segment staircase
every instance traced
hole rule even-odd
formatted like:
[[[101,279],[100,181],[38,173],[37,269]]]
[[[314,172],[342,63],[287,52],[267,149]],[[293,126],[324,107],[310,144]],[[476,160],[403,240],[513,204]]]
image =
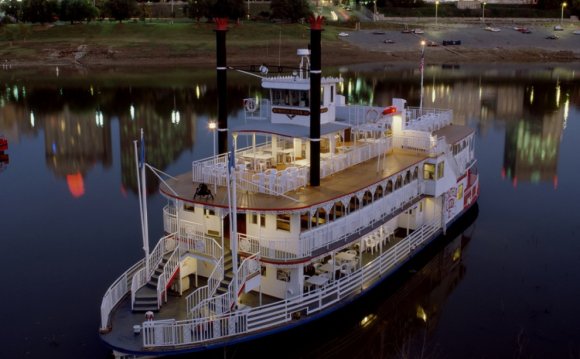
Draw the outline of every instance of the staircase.
[[[215,295],[218,296],[228,292],[228,288],[230,284],[233,279],[234,274],[233,273],[233,265],[232,254],[231,250],[224,253],[224,277],[220,283],[216,291]]]
[[[157,284],[158,284],[159,276],[163,273],[163,269],[169,258],[172,254],[172,252],[167,252],[169,253],[165,253],[161,261],[147,284],[139,289],[135,294],[135,300],[133,306],[133,312],[137,312],[158,311]]]

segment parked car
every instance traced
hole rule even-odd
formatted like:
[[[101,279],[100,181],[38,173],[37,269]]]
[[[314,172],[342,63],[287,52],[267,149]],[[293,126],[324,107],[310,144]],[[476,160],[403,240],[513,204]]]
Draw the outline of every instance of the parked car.
[[[387,44],[391,44],[395,43],[395,41],[390,39],[384,40],[384,43]]]
[[[442,45],[444,46],[457,45],[461,45],[461,40],[443,40]]]
[[[438,45],[438,43],[434,41],[427,41],[426,45],[429,47],[437,47]]]
[[[414,29],[412,30],[414,34],[424,34],[424,30],[417,28],[418,29]]]
[[[545,39],[548,39],[555,40],[559,38],[557,35],[553,34],[545,37],[547,38]]]
[[[555,30],[553,31],[562,31],[564,30],[562,26],[560,25],[555,25],[553,29]]]
[[[372,32],[372,34],[377,35],[383,35],[386,33],[384,32],[386,31],[376,30]]]
[[[345,32],[342,32],[338,33],[338,36],[341,37],[348,37],[349,35],[349,34]]]

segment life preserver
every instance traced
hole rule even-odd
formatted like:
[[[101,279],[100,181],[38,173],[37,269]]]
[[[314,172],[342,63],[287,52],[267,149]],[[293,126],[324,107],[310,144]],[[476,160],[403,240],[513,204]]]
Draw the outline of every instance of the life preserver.
[[[376,109],[372,108],[368,110],[366,114],[366,121],[369,122],[375,122],[379,119],[380,115],[378,111]],[[371,114],[374,113],[374,118],[371,118]]]
[[[249,112],[254,112],[257,110],[258,106],[256,101],[252,98],[247,98],[249,99],[244,99],[244,108]]]

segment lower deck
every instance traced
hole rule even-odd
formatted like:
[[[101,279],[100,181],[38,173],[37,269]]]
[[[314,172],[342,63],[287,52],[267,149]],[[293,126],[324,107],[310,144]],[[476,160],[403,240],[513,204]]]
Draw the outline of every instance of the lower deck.
[[[305,282],[304,292],[297,297],[311,296],[331,290],[341,283],[347,283],[350,276],[358,276],[362,270],[402,245],[411,248],[404,242],[409,242],[413,237],[414,231],[399,227],[390,233],[386,233],[381,239],[372,245],[364,245],[354,244],[348,248],[343,248],[333,253],[333,258],[347,251],[356,251],[355,258],[361,265],[353,268],[352,272],[346,274],[338,272],[328,274],[327,281],[320,285],[311,285]],[[143,334],[134,334],[134,326],[141,326],[146,321],[145,313],[131,311],[131,296],[126,296],[112,313],[111,318],[112,331],[101,335],[102,340],[114,349],[124,352],[139,353],[147,353],[147,349],[144,349]],[[154,313],[154,321],[167,320],[183,321],[187,320],[186,307],[186,296],[198,288],[204,286],[207,282],[207,278],[200,276],[191,279],[192,286],[180,296],[177,292],[170,292],[167,301],[158,312]],[[239,296],[239,306],[240,310],[287,302],[290,299],[280,299],[261,293],[258,289]],[[316,313],[320,310],[320,305],[331,304],[334,296],[324,301],[307,303],[301,312],[305,314],[309,312]],[[355,297],[370,286],[372,281],[379,281],[380,272],[370,282],[351,293],[348,297]],[[410,257],[410,251],[408,254],[393,263],[393,270],[397,263],[403,262]],[[317,270],[315,277],[324,275],[324,267],[321,272]],[[429,239],[424,238],[425,242],[433,238],[435,234],[430,232]],[[329,264],[321,259],[320,263],[322,267]],[[383,272],[390,271],[389,267],[385,266]],[[215,338],[218,342],[225,338]]]

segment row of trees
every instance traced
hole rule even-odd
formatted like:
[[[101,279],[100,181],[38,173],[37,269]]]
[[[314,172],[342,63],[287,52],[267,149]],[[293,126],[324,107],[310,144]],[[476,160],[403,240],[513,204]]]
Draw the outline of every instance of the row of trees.
[[[136,0],[112,0],[98,1],[102,5],[96,6],[95,0],[6,0],[0,4],[0,11],[19,22],[46,23],[58,20],[74,22],[89,21],[99,18],[112,18],[120,21],[134,17],[147,17],[139,9],[145,6],[139,7]],[[188,0],[187,10],[188,16],[195,19],[221,17],[227,17],[231,19],[239,19],[246,16],[246,9],[244,0]],[[271,0],[271,17],[295,22],[308,16],[311,12],[307,0]]]
[[[123,20],[128,18],[135,13],[136,5],[136,0],[107,0],[103,2],[101,8],[96,6],[94,0],[26,0],[22,1],[12,0],[6,0],[0,4],[0,12],[1,12],[19,22],[44,23],[50,23],[58,20],[74,22],[90,21],[100,17],[109,17],[118,20]]]

